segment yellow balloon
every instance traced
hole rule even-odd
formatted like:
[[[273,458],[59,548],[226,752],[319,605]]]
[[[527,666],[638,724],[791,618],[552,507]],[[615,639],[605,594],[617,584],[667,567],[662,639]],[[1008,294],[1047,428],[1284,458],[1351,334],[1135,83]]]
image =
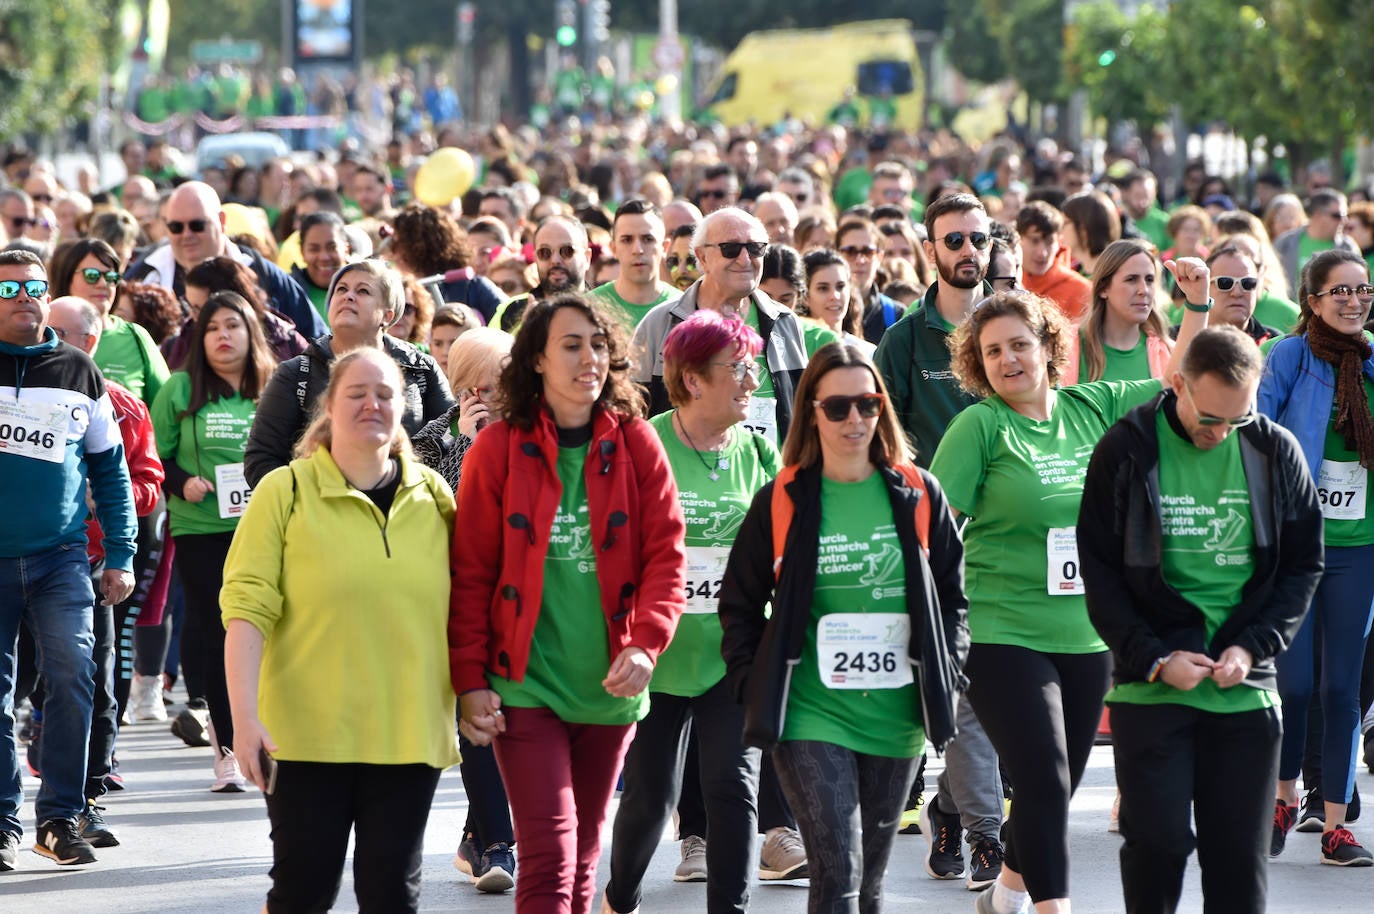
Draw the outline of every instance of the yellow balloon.
[[[415,179],[415,195],[422,203],[437,207],[447,206],[455,199],[462,196],[472,186],[475,176],[475,165],[470,155],[462,149],[446,147],[437,150],[429,156],[417,171]]]

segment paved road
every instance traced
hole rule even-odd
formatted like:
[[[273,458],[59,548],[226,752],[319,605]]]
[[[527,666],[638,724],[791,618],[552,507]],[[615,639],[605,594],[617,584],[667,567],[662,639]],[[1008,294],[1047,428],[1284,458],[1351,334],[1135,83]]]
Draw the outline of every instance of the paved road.
[[[161,725],[139,724],[120,734],[120,759],[128,790],[109,796],[107,817],[121,836],[121,847],[98,851],[100,862],[83,868],[59,868],[27,849],[21,850],[18,871],[0,878],[0,913],[15,914],[61,911],[124,914],[259,910],[268,884],[270,849],[265,809],[257,792],[235,795],[210,794],[211,750],[186,748]],[[1116,854],[1119,839],[1105,831],[1113,793],[1110,751],[1098,748],[1070,813],[1076,914],[1121,912]],[[1348,870],[1318,866],[1318,838],[1294,833],[1285,855],[1270,867],[1270,913],[1281,914],[1368,912],[1374,909],[1374,869]],[[453,851],[465,816],[466,802],[456,769],[443,775],[427,832],[422,911],[433,912],[475,911],[497,914],[514,910],[511,896],[481,896],[452,866]],[[886,911],[972,914],[973,897],[960,882],[937,882],[926,877],[919,862],[927,847],[924,837],[901,836],[886,881]],[[676,843],[664,840],[646,882],[644,914],[672,914],[704,911],[704,886],[673,884],[670,874],[678,859]],[[805,908],[805,883],[762,885],[755,890],[751,910],[760,914],[797,914]],[[1181,911],[1201,912],[1196,866],[1189,879]],[[336,911],[357,911],[347,876]],[[1362,768],[1359,779],[1364,796],[1374,800],[1374,778]],[[1356,830],[1367,841],[1374,837],[1374,829],[1366,825]],[[26,794],[31,797],[38,783],[26,778]],[[25,828],[30,829],[31,807],[25,806]],[[606,881],[606,862],[603,855],[601,883]],[[939,761],[932,760],[930,784]]]

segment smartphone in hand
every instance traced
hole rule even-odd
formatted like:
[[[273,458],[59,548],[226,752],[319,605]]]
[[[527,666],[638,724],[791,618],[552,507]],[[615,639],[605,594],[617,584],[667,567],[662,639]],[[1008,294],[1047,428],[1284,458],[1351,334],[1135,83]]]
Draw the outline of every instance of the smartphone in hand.
[[[266,784],[265,794],[271,796],[275,790],[278,768],[276,760],[269,754],[265,748],[260,747],[259,756],[259,762]]]

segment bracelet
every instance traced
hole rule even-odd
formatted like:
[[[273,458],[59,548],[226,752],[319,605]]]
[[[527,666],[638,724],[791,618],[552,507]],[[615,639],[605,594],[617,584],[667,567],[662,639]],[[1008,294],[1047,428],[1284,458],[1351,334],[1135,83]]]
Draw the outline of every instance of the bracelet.
[[[1157,659],[1151,667],[1147,675],[1146,682],[1151,683],[1156,682],[1163,669],[1174,656],[1174,651],[1158,659]]]
[[[1211,311],[1214,306],[1214,301],[1210,296],[1205,303],[1199,306],[1185,300],[1184,304],[1187,310],[1199,313],[1206,313]]]

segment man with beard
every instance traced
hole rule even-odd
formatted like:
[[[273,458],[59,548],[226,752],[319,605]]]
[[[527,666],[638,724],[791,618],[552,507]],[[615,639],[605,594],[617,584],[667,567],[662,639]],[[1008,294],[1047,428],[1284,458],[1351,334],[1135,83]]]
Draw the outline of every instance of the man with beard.
[[[572,216],[554,215],[541,222],[535,231],[533,243],[539,284],[530,292],[514,297],[499,307],[493,315],[491,325],[513,334],[520,325],[524,311],[530,304],[564,293],[581,293],[586,291],[585,279],[590,263],[590,246],[585,226]]]
[[[947,337],[992,290],[985,280],[990,258],[991,224],[982,202],[970,193],[944,195],[926,210],[924,252],[937,267],[938,279],[929,288],[920,305],[887,329],[878,345],[874,360],[887,385],[893,408],[916,449],[917,463],[926,467],[952,418],[978,399],[961,390],[951,370]],[[999,839],[1003,799],[997,756],[965,696],[961,696],[957,711],[958,736],[949,747],[935,798],[922,808],[920,798],[924,777],[917,777],[902,818],[902,831],[911,834],[913,814],[920,808],[920,829],[929,840],[925,869],[933,879],[957,879],[964,875],[963,836],[966,830],[972,859],[965,886],[972,891],[983,891],[997,881],[1005,851]]]

